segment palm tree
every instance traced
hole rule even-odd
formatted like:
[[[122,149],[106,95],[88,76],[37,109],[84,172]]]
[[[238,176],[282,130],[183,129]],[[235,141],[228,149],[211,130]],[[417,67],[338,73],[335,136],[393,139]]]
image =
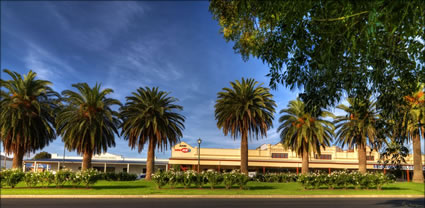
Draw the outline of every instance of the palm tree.
[[[129,141],[129,146],[133,149],[137,146],[139,153],[143,150],[145,144],[149,142],[147,159],[146,180],[150,180],[154,167],[154,160],[155,148],[162,150],[168,148],[168,145],[172,146],[178,142],[182,136],[182,131],[184,128],[184,117],[175,111],[178,110],[184,110],[182,106],[173,104],[179,100],[175,98],[167,96],[170,94],[163,91],[159,91],[158,88],[151,88],[147,87],[137,89],[137,92],[133,92],[132,96],[126,97],[126,103],[121,109],[121,113],[120,114],[123,121],[121,135],[124,135],[124,139]]]
[[[421,130],[425,139],[424,127],[425,121],[425,98],[424,91],[425,89],[423,84],[419,85],[419,89],[413,95],[405,97],[408,104],[408,112],[405,117],[406,121],[407,138],[412,141],[413,150],[414,168],[412,181],[414,182],[423,183],[424,181],[423,170],[422,166],[421,145],[420,136],[421,138]]]
[[[96,83],[92,89],[87,83],[80,83],[71,85],[78,90],[76,91],[66,90],[62,92],[63,98],[67,105],[62,108],[58,114],[56,126],[58,135],[61,135],[67,149],[71,151],[76,150],[78,154],[82,154],[83,158],[82,171],[91,167],[91,159],[94,154],[99,154],[107,151],[108,148],[115,146],[114,134],[119,134],[117,129],[120,124],[118,113],[110,108],[115,105],[122,105],[118,100],[105,97],[114,91],[108,88],[101,90],[101,85]]]
[[[264,87],[253,79],[245,79],[243,77],[241,82],[237,81],[230,83],[233,89],[227,88],[223,88],[223,91],[218,93],[218,98],[215,105],[215,116],[218,128],[223,130],[224,135],[230,134],[235,139],[241,134],[241,172],[247,174],[248,172],[248,137],[252,138],[254,135],[257,140],[259,135],[263,136],[267,136],[267,130],[271,128],[276,105],[273,99],[269,88]]]
[[[36,79],[37,74],[31,70],[23,77],[19,74],[5,69],[4,72],[10,76],[13,80],[0,80],[0,84],[8,91],[1,91],[0,102],[0,132],[1,140],[6,153],[14,155],[12,168],[22,168],[23,159],[23,155],[44,148],[57,137],[54,130],[54,112],[57,106],[59,94],[54,91],[48,86],[53,84],[45,80]]]
[[[309,155],[314,154],[321,155],[321,148],[325,148],[331,144],[334,127],[331,121],[324,120],[325,117],[333,117],[333,114],[327,111],[322,110],[319,116],[315,117],[310,113],[306,112],[306,104],[298,98],[292,101],[288,104],[288,108],[281,110],[280,113],[283,114],[279,119],[279,123],[281,123],[277,131],[280,132],[281,141],[284,147],[288,148],[297,153],[297,155],[302,157],[302,174],[307,174],[309,167]]]
[[[359,173],[366,173],[367,169],[366,168],[366,148],[367,144],[374,145],[378,132],[376,128],[376,124],[378,120],[378,114],[376,110],[376,103],[372,101],[368,98],[367,99],[353,98],[348,98],[347,100],[350,106],[347,106],[343,104],[338,105],[337,108],[345,111],[348,114],[344,116],[337,116],[334,122],[337,130],[336,135],[339,144],[343,147],[348,144],[349,148],[357,147],[358,151],[359,167]]]

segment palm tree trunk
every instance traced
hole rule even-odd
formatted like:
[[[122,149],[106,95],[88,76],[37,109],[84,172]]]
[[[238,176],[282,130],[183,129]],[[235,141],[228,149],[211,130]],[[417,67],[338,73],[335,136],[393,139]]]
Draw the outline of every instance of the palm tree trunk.
[[[416,135],[413,138],[413,161],[414,165],[413,176],[412,181],[418,183],[423,183],[424,181],[423,171],[421,153],[421,146],[420,135],[419,130]]]
[[[307,144],[306,143],[304,149],[303,147],[302,162],[302,170],[301,172],[303,175],[308,174],[309,170],[309,156],[307,148]]]
[[[366,145],[362,143],[361,142],[358,146],[358,152],[359,168],[359,172],[364,174],[365,173],[367,172],[366,165]]]
[[[241,169],[241,173],[248,174],[248,146],[247,133],[245,132],[246,133],[242,133],[241,144],[241,149],[240,147],[241,155],[241,163],[240,167]]]
[[[148,153],[147,157],[146,170],[146,180],[151,180],[151,176],[154,171],[154,157],[155,151],[154,153],[155,148],[155,144],[153,140],[153,138],[151,138],[149,142]]]
[[[22,149],[16,148],[16,151],[15,149],[14,154],[12,166],[13,169],[17,169],[22,170],[23,161],[24,151]]]
[[[85,151],[83,154],[83,161],[81,170],[83,170],[90,169],[91,167],[92,156],[92,152],[88,151]]]

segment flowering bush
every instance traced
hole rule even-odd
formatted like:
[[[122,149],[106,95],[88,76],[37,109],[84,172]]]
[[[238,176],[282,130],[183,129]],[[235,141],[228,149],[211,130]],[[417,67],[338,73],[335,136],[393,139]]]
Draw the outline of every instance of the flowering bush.
[[[200,173],[195,173],[194,183],[195,185],[196,186],[200,188],[207,183],[208,183],[206,175],[206,174],[204,171]]]
[[[25,174],[23,179],[27,187],[34,187],[38,184],[39,180],[39,175],[36,173],[32,172],[29,172],[25,173]]]
[[[168,183],[168,178],[167,175],[169,174],[163,171],[159,170],[157,172],[152,175],[152,179],[156,184],[158,189],[159,189],[164,186]]]
[[[72,185],[74,188],[78,186],[82,183],[82,178],[80,170],[79,172],[73,173],[70,174],[68,180]]]
[[[237,174],[234,174],[238,171],[235,170],[230,171],[232,172],[227,173],[223,173],[223,182],[225,186],[226,189],[230,189],[235,183],[236,185],[237,179]]]
[[[205,174],[205,176],[211,188],[212,189],[223,181],[223,178],[221,174],[215,171],[210,171]]]
[[[80,172],[81,176],[81,180],[82,182],[87,188],[94,184],[98,181],[100,177],[100,173],[95,169],[87,169]],[[70,176],[68,179],[69,180]]]
[[[183,175],[183,179],[182,183],[185,189],[186,188],[187,188],[191,186],[191,184],[195,182],[197,176],[195,171],[191,170],[187,170],[189,171],[185,171]]]
[[[54,182],[56,186],[57,187],[63,187],[70,179],[73,173],[71,170],[67,169],[63,169],[58,171],[57,171],[54,178]]]
[[[48,171],[44,171],[37,174],[39,175],[37,177],[39,182],[41,183],[42,187],[47,187],[51,184],[55,182],[55,176],[52,172]]]
[[[21,170],[17,169],[10,169],[6,170],[2,170],[1,173],[1,181],[2,187],[4,186],[8,186],[12,188],[14,188],[18,183],[24,179],[25,175]]]
[[[182,183],[184,175],[184,173],[180,171],[174,171],[174,169],[167,171],[168,184],[169,184],[171,188],[173,188],[178,184]]]
[[[243,173],[239,172],[234,172],[236,173],[232,173],[236,175],[236,183],[240,188],[241,189],[245,189],[247,184],[248,183],[250,179],[249,176]]]

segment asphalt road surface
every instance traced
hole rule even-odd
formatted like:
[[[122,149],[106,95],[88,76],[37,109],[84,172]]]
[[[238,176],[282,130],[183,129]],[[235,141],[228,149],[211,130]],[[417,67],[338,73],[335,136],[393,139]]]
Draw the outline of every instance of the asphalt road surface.
[[[117,207],[128,208],[138,207],[167,208],[174,207],[193,208],[197,207],[204,208],[216,207],[247,208],[252,208],[294,207],[318,208],[323,207],[329,208],[334,207],[354,207],[358,208],[375,207],[425,207],[425,203],[424,198],[416,199],[387,199],[365,198],[359,198],[343,199],[339,198],[319,199],[189,199],[184,199],[1,199],[1,208],[19,208],[23,207],[34,208],[56,208],[60,207],[95,208],[113,208]]]

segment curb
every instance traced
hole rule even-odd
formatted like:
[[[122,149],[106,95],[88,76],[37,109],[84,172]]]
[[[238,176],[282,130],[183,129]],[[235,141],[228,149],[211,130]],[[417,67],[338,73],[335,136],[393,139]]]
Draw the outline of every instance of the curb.
[[[85,198],[90,199],[94,198],[111,199],[132,199],[155,198],[164,198],[175,199],[177,198],[182,199],[193,198],[200,199],[198,198],[213,199],[260,199],[265,198],[284,199],[307,198],[424,198],[424,195],[0,195],[0,198],[5,199],[11,199],[34,198],[77,198],[81,199]]]

